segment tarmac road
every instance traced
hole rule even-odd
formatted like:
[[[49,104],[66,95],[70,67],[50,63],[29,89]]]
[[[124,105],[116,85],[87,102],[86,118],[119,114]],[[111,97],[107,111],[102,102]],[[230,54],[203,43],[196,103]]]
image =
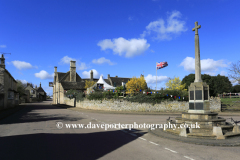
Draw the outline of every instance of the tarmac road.
[[[93,112],[81,109],[66,109],[50,105],[51,101],[45,101],[41,103],[28,103],[24,108],[17,112],[0,121],[0,160],[22,159],[26,160],[31,159],[79,159],[127,159],[162,159],[166,160],[170,159],[193,160],[208,159],[206,160],[217,159],[240,159],[240,147],[218,147],[198,145],[179,142],[161,138],[148,133],[147,129],[137,129],[133,130],[121,129],[110,129],[106,130],[101,128],[90,129],[82,128],[66,128],[66,124],[84,124],[85,128],[91,121],[91,124],[111,124],[115,123],[128,124],[132,124],[135,122],[138,124],[164,124],[169,115],[142,115],[120,114],[113,114],[101,112]],[[240,116],[235,116],[235,120],[240,120]],[[57,127],[61,127],[63,123],[63,128],[59,129]]]

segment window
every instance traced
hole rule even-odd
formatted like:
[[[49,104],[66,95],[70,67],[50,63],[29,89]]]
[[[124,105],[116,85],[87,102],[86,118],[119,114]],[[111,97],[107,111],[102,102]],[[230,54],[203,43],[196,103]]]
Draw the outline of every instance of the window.
[[[31,90],[31,94],[33,94],[33,90]]]
[[[8,91],[8,99],[14,99],[14,92],[12,91]]]

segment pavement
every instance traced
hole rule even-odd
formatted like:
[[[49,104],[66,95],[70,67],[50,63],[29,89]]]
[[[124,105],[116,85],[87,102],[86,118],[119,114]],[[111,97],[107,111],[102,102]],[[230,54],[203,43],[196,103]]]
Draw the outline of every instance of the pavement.
[[[240,136],[233,137],[222,140],[220,138],[219,140],[211,139],[195,138],[183,137],[166,132],[163,131],[163,129],[158,129],[160,128],[154,130],[150,130],[149,128],[149,133],[150,133],[159,137],[172,140],[181,142],[194,144],[198,145],[215,146],[233,147],[240,146]]]

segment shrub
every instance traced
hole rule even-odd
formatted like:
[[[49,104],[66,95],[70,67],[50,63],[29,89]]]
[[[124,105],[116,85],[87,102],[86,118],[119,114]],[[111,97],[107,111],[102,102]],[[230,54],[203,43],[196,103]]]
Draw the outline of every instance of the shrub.
[[[100,92],[92,92],[94,93],[90,93],[87,97],[89,100],[102,100],[104,97],[102,93]]]
[[[76,94],[76,96],[75,97],[77,102],[82,101],[83,101],[85,97],[85,93],[79,92],[81,93]]]
[[[111,91],[105,91],[107,92],[103,92],[103,98],[110,99],[112,99],[113,98],[115,93],[114,93]]]

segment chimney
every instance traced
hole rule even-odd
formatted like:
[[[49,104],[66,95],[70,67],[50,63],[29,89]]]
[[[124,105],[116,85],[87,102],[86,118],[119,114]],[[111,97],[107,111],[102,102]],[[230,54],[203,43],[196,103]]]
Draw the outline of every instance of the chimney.
[[[70,61],[70,82],[76,82],[76,61]]]
[[[118,78],[118,76],[114,76],[117,78]]]
[[[108,79],[110,79],[110,74],[108,74]]]
[[[90,80],[93,80],[93,71],[91,69],[90,76]]]
[[[56,75],[57,71],[57,66],[55,66],[54,68],[54,72]]]
[[[3,53],[0,59],[0,68],[6,69],[5,68],[5,59]]]
[[[41,81],[40,83],[40,88],[41,86]]]
[[[57,66],[55,66],[54,69],[54,83],[55,85],[57,74]]]

